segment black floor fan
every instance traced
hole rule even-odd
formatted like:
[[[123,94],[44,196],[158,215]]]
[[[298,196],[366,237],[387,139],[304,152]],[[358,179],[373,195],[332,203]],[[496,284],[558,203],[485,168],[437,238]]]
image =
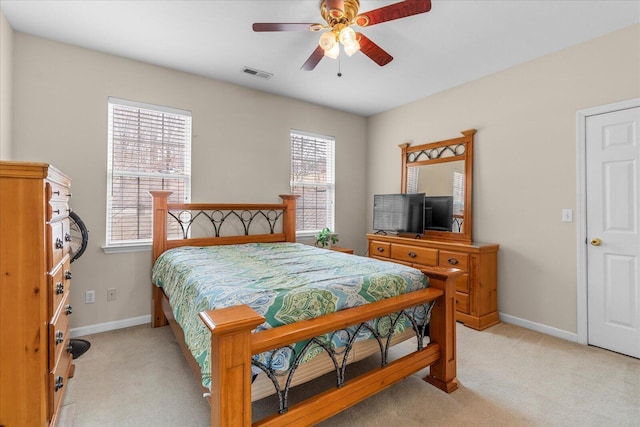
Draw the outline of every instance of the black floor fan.
[[[73,262],[81,256],[86,249],[88,241],[88,231],[84,223],[78,215],[72,210],[69,215],[70,221],[70,233],[71,237],[70,246],[70,262]],[[83,339],[70,339],[70,343],[72,358],[75,359],[84,354],[90,347],[90,342]]]

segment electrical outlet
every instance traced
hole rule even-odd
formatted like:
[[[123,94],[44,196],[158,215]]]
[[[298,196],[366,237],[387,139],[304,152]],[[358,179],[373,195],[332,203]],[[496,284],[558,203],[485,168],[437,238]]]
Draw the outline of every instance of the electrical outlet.
[[[116,289],[114,288],[108,288],[107,291],[107,301],[112,301],[116,300]]]
[[[95,303],[95,290],[89,290],[85,292],[85,304],[90,304]]]

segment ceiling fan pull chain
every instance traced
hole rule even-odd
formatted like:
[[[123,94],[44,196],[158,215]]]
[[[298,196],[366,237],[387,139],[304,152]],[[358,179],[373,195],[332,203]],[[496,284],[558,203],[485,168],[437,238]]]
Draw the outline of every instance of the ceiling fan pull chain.
[[[337,75],[339,77],[343,76],[342,75],[341,70],[341,55],[339,55],[338,58],[338,63],[339,67],[338,67],[339,69]]]

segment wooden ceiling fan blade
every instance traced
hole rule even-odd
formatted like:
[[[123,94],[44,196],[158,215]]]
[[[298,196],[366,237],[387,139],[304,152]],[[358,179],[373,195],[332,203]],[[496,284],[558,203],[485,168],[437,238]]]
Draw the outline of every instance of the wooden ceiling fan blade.
[[[360,51],[371,59],[379,65],[383,66],[387,64],[393,60],[393,57],[379,46],[361,33],[356,33],[357,35],[360,46]]]
[[[313,53],[311,55],[307,60],[302,66],[301,69],[308,71],[309,71],[313,70],[324,56],[324,50],[319,46],[317,46]]]
[[[313,29],[322,24],[312,23],[254,23],[252,28],[254,32],[261,32],[284,31],[318,31]]]
[[[398,19],[418,14],[425,13],[431,10],[431,0],[406,0],[360,14],[355,19],[356,24],[363,27],[373,25],[384,22]]]

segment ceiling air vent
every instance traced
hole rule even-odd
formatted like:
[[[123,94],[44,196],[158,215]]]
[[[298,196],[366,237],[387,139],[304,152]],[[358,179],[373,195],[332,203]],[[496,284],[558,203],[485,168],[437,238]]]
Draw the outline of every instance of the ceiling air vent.
[[[273,75],[274,74],[270,73],[251,68],[245,66],[242,71],[245,73],[266,79],[270,79]]]

